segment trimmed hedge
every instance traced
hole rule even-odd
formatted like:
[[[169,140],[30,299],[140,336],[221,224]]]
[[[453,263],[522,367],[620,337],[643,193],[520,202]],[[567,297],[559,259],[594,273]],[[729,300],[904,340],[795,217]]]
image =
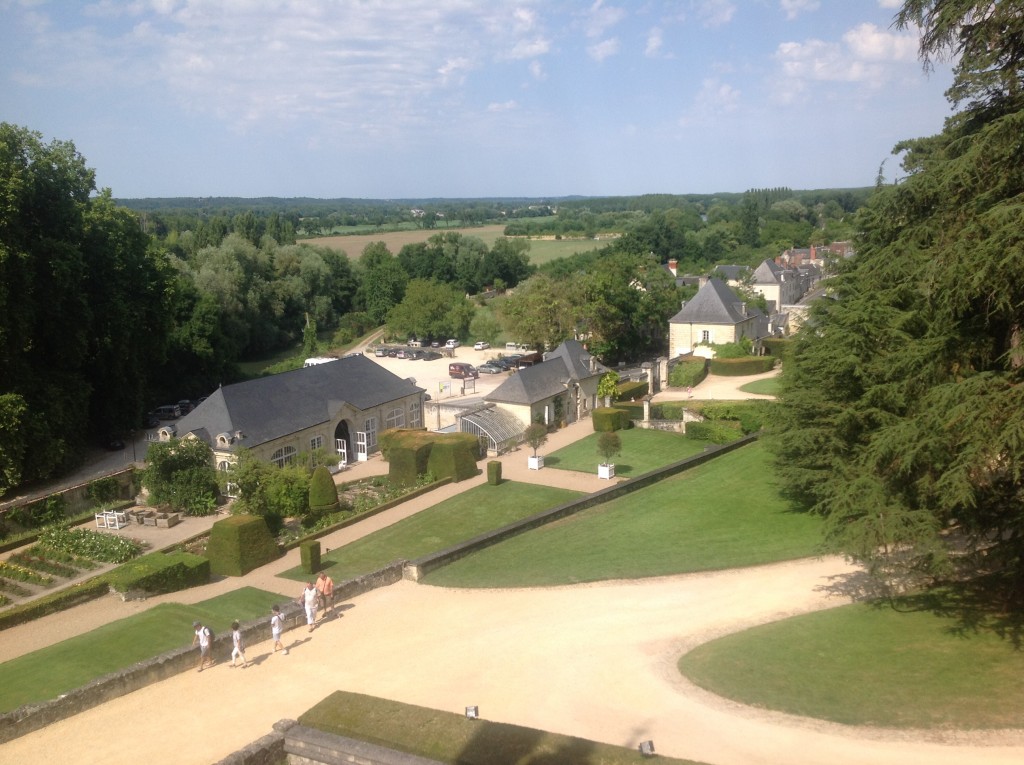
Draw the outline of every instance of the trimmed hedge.
[[[479,453],[479,442],[476,435],[469,433],[451,433],[449,434],[440,434],[440,438],[436,439],[430,451],[428,462],[428,472],[438,478],[449,477],[456,482],[476,476],[478,472],[476,465]]]
[[[793,344],[793,340],[789,338],[764,338],[761,342],[766,353],[778,359],[784,363],[788,355],[792,352]]]
[[[211,577],[210,562],[207,558],[182,551],[175,551],[167,553],[157,552],[148,554],[127,563],[108,573],[107,578],[110,585],[116,592],[123,593],[138,590],[154,594],[173,592],[208,583]]]
[[[673,366],[669,373],[668,386],[678,388],[695,386],[705,379],[707,375],[707,361],[701,357],[679,362]]]
[[[500,485],[502,477],[502,464],[500,461],[492,460],[487,463],[487,482],[491,485]]]
[[[752,357],[733,359],[711,359],[709,367],[711,373],[724,376],[747,376],[772,371],[777,359],[771,356]]]
[[[595,432],[611,432],[629,427],[630,423],[629,412],[625,409],[614,407],[601,407],[593,409],[591,417],[593,426]]]
[[[389,462],[389,480],[394,484],[400,486],[410,486],[416,483],[418,476],[427,472],[429,459],[435,435],[422,430],[389,429],[381,434],[379,440],[383,456]]]
[[[321,546],[319,541],[315,540],[307,540],[300,543],[300,564],[303,570],[309,573],[317,573],[321,567]]]
[[[232,576],[241,576],[280,557],[280,551],[263,517],[239,514],[216,522],[211,528],[206,554],[209,559],[212,574]]]
[[[688,422],[685,431],[685,437],[691,440],[706,441],[718,444],[730,443],[742,437],[739,427],[731,421],[715,420],[710,420],[702,422]]]
[[[636,382],[627,382],[618,385],[616,389],[616,401],[629,401],[633,399],[639,399],[647,395],[649,388],[648,382],[638,381]]]
[[[0,630],[26,623],[50,614],[59,612],[106,595],[111,590],[105,574],[96,577],[18,606],[0,612]]]

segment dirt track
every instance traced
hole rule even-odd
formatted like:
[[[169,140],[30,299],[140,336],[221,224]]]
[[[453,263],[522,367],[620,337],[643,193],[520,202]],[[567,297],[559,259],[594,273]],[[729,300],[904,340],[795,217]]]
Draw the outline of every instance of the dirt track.
[[[333,690],[340,688],[458,712],[475,703],[485,719],[512,722],[632,747],[652,738],[659,753],[724,765],[775,763],[794,765],[1017,764],[1024,761],[1024,732],[922,734],[846,727],[754,709],[726,701],[691,686],[678,675],[674,664],[681,653],[704,641],[757,624],[848,602],[830,594],[829,585],[854,571],[840,559],[828,558],[713,573],[568,587],[510,590],[450,590],[403,582],[354,599],[339,619],[327,621],[311,635],[301,628],[286,636],[293,649],[289,656],[269,655],[269,642],[249,648],[256,665],[244,670],[221,665],[201,673],[187,672],[7,744],[0,751],[2,762],[143,763],[209,763],[268,733],[275,720],[296,717]],[[4,632],[3,651],[8,657],[56,640],[156,603],[128,604],[110,598]],[[586,490],[606,485],[594,476],[525,468],[525,451],[503,457],[504,477],[570,485]],[[297,563],[297,551],[286,559],[245,578],[244,583],[292,595],[296,585],[273,574]],[[414,502],[328,538],[330,547],[415,511],[423,506]],[[228,579],[169,597],[181,601],[201,600],[242,582]],[[591,431],[586,423],[554,433],[546,452]],[[727,383],[712,382],[693,397],[729,398]],[[481,477],[435,492],[430,503],[485,480]],[[373,460],[356,469],[379,472],[384,464]]]

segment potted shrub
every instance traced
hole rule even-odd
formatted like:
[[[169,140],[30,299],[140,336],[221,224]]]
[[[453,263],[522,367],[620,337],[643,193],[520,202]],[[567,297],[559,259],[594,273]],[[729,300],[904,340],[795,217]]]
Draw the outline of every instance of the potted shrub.
[[[537,449],[547,441],[547,429],[543,424],[537,423],[529,425],[525,432],[525,441],[533,450],[533,455],[528,458],[528,465],[529,469],[538,470],[544,466],[543,456],[538,456]]]
[[[615,473],[615,466],[610,460],[621,453],[621,441],[617,432],[612,431],[599,433],[597,444],[597,450],[599,454],[605,461],[599,464],[598,469],[599,478],[606,479],[610,479],[614,477]]]

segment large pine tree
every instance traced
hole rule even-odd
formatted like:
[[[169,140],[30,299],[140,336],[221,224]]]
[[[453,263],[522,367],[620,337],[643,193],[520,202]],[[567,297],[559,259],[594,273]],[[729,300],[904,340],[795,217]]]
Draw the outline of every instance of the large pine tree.
[[[793,495],[829,520],[830,537],[837,548],[889,574],[910,569],[941,577],[966,570],[996,585],[1016,607],[1024,606],[1024,207],[1024,93],[1021,88],[1024,53],[1024,1],[908,0],[896,18],[897,25],[922,27],[921,57],[926,64],[947,55],[956,58],[954,82],[947,95],[956,110],[940,135],[899,144],[907,177],[894,186],[879,187],[862,215],[857,253],[831,282],[831,297],[817,304],[784,371],[780,413],[774,435],[781,470]]]

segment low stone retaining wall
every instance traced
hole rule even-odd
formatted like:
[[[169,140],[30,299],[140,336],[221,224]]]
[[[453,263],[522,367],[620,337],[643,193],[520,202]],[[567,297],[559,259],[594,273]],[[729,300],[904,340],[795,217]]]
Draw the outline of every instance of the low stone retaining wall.
[[[363,765],[443,765],[436,761],[303,726],[292,720],[281,720],[273,726],[273,732],[215,764],[220,765],[275,765],[285,759],[289,765],[346,765],[352,763]]]
[[[725,445],[708,445],[703,453],[667,465],[613,485],[608,488],[563,504],[453,546],[437,553],[421,557],[405,565],[404,578],[417,582],[430,572],[469,554],[524,532],[631,493],[742,447],[756,440],[758,435],[753,434]]]

